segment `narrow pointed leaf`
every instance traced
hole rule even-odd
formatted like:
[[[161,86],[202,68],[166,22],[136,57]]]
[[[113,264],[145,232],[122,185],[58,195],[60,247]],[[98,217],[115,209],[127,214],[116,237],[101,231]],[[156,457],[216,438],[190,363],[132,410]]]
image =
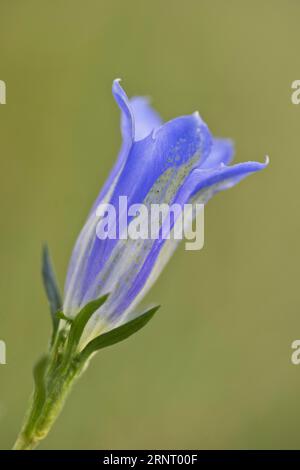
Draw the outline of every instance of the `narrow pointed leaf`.
[[[42,273],[43,281],[45,289],[49,303],[52,321],[53,327],[53,336],[57,330],[59,321],[55,313],[60,309],[62,305],[62,301],[55,274],[54,270],[47,245],[43,246],[42,259]]]
[[[87,323],[96,310],[98,310],[106,301],[109,295],[110,294],[106,294],[98,299],[92,301],[85,305],[73,320],[70,331],[69,335],[67,356],[71,357],[72,353],[75,351],[78,344],[82,335],[84,329]]]
[[[33,372],[34,379],[35,385],[35,400],[36,406],[34,412],[35,416],[38,416],[44,404],[46,396],[45,376],[45,372],[48,364],[48,359],[49,359],[47,355],[43,355],[38,361],[34,367]],[[34,422],[34,417],[33,420]]]
[[[97,351],[101,349],[115,344],[126,339],[138,331],[146,325],[151,319],[160,307],[161,306],[155,306],[134,319],[125,324],[99,336],[92,340],[83,350],[80,355],[80,360],[85,361],[92,353]]]

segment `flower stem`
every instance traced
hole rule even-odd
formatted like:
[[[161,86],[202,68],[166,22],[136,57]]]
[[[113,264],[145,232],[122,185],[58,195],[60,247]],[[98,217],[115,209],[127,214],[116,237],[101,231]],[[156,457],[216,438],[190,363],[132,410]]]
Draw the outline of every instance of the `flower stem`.
[[[76,377],[76,373],[70,373],[70,375],[65,375],[53,382],[47,394],[47,396],[42,407],[39,406],[39,400],[35,391],[33,395],[31,406],[28,414],[20,434],[14,446],[14,450],[21,450],[32,449],[36,447],[40,441],[44,439],[47,435],[63,407],[64,403]]]
[[[35,387],[30,406],[20,433],[13,448],[15,450],[29,450],[33,449],[46,437],[59,414],[74,383],[81,374],[85,364],[74,355],[66,363],[63,351],[65,344],[65,337],[62,331],[49,354],[41,358],[34,369]]]

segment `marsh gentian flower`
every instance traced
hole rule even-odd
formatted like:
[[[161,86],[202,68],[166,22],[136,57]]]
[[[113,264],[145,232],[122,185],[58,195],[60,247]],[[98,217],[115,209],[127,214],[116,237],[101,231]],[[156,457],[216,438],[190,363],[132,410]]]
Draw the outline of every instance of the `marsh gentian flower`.
[[[118,210],[118,198],[125,195],[128,199],[128,205],[141,203],[145,204],[176,203],[182,206],[187,203],[206,203],[215,193],[233,186],[247,176],[264,168],[266,164],[251,162],[228,166],[233,156],[233,146],[230,140],[213,138],[208,128],[197,112],[190,115],[179,117],[163,124],[159,116],[150,106],[147,99],[139,97],[129,100],[117,79],[113,84],[113,94],[121,112],[121,129],[123,142],[118,159],[105,185],[95,203],[78,239],[71,258],[65,289],[64,314],[69,317],[74,317],[85,304],[105,293],[110,292],[111,296],[103,306],[93,315],[86,328],[81,341],[82,346],[90,339],[128,321],[137,315],[135,308],[140,300],[154,282],[176,247],[175,241],[162,239],[152,240],[100,240],[96,234],[97,219],[96,211],[99,203],[109,202]]]
[[[161,237],[153,238],[123,239],[122,234],[115,238],[100,239],[97,235],[99,219],[97,209],[101,203],[109,203],[115,208],[118,218],[124,217],[118,203],[120,197],[126,196],[128,206],[141,203],[148,207],[154,204],[177,204],[181,209],[186,204],[205,204],[215,193],[233,186],[248,175],[264,168],[266,164],[250,162],[229,166],[234,151],[230,140],[213,138],[208,128],[197,113],[177,118],[164,124],[145,98],[128,99],[117,79],[113,84],[113,94],[121,112],[122,146],[116,163],[107,181],[94,204],[76,243],[71,259],[66,282],[63,307],[48,253],[44,250],[43,263],[43,277],[53,321],[53,332],[48,351],[38,362],[34,369],[35,389],[31,405],[22,430],[15,444],[15,449],[32,449],[46,436],[59,413],[73,384],[85,369],[92,355],[101,348],[111,345],[126,338],[143,327],[156,311],[155,307],[140,315],[135,308],[156,279],[176,248],[178,241],[172,237],[168,239]],[[175,216],[168,229],[170,233],[175,230],[178,221]],[[126,224],[130,225],[134,219],[126,217]],[[166,229],[166,224],[162,219],[160,230]]]

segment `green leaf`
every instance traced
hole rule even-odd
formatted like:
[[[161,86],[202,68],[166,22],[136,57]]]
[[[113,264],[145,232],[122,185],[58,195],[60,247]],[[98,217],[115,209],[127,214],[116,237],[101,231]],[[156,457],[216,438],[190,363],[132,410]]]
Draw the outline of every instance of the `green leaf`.
[[[160,307],[159,305],[150,309],[134,319],[125,324],[99,336],[94,339],[89,343],[87,345],[80,354],[79,359],[84,361],[94,352],[117,343],[126,339],[138,331],[146,325],[151,319]]]
[[[38,417],[43,406],[46,398],[45,374],[49,359],[48,355],[43,355],[38,361],[34,367],[33,372],[34,379],[35,385],[35,407],[33,411],[32,418],[32,422],[34,422],[36,417]]]
[[[33,372],[34,379],[35,383],[35,389],[38,394],[42,397],[46,396],[45,395],[45,388],[44,379],[45,371],[48,361],[48,355],[43,355],[38,361],[34,367]]]
[[[92,301],[85,305],[73,320],[71,325],[68,342],[66,356],[68,360],[72,355],[72,354],[76,349],[82,335],[84,329],[87,323],[95,311],[99,309],[106,301],[109,295],[107,294],[102,296],[98,299]]]
[[[62,303],[61,297],[56,278],[49,252],[47,245],[44,245],[42,253],[42,273],[43,281],[46,293],[48,298],[52,320],[53,328],[53,337],[56,332],[58,327],[59,321],[58,317],[56,316],[56,312],[61,309]]]

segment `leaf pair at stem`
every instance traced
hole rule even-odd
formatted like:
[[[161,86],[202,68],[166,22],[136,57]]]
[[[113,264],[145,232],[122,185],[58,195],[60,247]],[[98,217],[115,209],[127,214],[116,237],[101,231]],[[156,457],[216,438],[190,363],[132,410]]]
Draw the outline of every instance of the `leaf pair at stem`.
[[[59,324],[60,320],[64,320],[71,325],[68,337],[68,341],[65,359],[67,361],[73,357],[85,327],[87,323],[97,309],[98,310],[105,302],[110,294],[107,294],[97,299],[90,302],[81,309],[74,319],[66,317],[61,309],[62,304],[61,297],[47,246],[44,246],[43,253],[42,274],[46,293],[48,298],[52,320],[53,330],[51,344],[55,341],[59,328]],[[154,315],[160,306],[155,306],[132,320],[124,324],[97,337],[90,341],[80,354],[79,359],[84,360],[88,359],[90,355],[98,350],[117,343],[127,338],[145,326]]]

